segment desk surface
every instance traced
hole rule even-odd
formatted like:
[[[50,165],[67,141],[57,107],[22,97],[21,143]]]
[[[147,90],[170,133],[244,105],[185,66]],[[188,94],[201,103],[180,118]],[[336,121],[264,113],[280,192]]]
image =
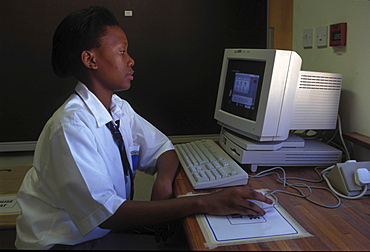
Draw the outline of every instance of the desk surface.
[[[4,195],[5,194],[15,194],[17,193],[25,175],[32,166],[19,166],[15,167],[2,167],[0,173],[0,194]],[[19,214],[0,214],[0,230],[7,229],[15,229],[16,218]]]
[[[320,207],[304,199],[281,193],[277,193],[278,200],[282,207],[309,233],[313,235],[312,237],[284,240],[218,247],[212,250],[247,250],[261,251],[269,250],[276,251],[281,250],[286,251],[290,250],[321,251],[345,250],[368,251],[370,247],[370,196],[365,196],[357,200],[350,200],[342,199],[342,205],[338,208],[332,209]],[[205,240],[195,217],[191,216],[184,218],[183,222],[189,245],[192,250],[210,250],[204,246]],[[278,189],[283,190],[285,189],[283,185],[276,182],[277,175],[270,175],[260,178],[250,178],[248,184],[254,189],[259,189],[266,188],[272,190]],[[177,175],[174,186],[176,196],[192,192],[205,192],[205,190],[200,190],[194,191],[183,170]],[[304,178],[318,180],[319,178],[313,169],[307,168],[286,168],[287,176]],[[334,205],[338,202],[327,190],[314,189],[312,199],[327,205]],[[327,187],[326,182],[318,183],[313,183],[305,182],[309,185],[323,186]],[[288,189],[288,191],[296,193],[295,189]]]

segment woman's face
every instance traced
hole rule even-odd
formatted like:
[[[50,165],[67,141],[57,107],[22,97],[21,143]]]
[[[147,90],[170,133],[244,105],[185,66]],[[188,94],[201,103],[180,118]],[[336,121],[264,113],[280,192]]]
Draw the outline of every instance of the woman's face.
[[[127,51],[128,49],[128,42],[125,32],[118,26],[107,26],[106,33],[99,41],[101,46],[100,47],[91,49],[95,56],[96,72],[95,76],[101,86],[114,92],[117,91],[128,90],[131,86],[131,82],[134,78],[133,76],[134,72],[132,68],[135,62],[129,55]]]

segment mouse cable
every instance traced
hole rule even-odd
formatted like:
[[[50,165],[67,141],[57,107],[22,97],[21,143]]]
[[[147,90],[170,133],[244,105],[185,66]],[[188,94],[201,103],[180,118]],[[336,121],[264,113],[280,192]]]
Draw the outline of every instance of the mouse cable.
[[[309,182],[318,183],[323,181],[322,177],[315,167],[316,173],[320,176],[320,180],[312,180],[303,178],[291,177],[287,177],[285,171],[282,167],[274,167],[260,172],[255,175],[250,175],[251,178],[256,178],[265,176],[273,174],[276,174],[278,178],[276,181],[279,183],[282,183],[285,188],[288,187],[298,190],[299,194],[294,193],[283,190],[275,190],[266,194],[266,196],[272,195],[277,201],[277,197],[274,194],[279,192],[298,197],[304,198],[312,203],[322,207],[329,208],[338,208],[341,204],[341,199],[334,193],[328,188],[319,186],[310,186],[306,184],[302,183],[298,183],[292,184],[287,182],[287,180],[297,180]],[[320,189],[329,191],[337,200],[339,202],[335,205],[331,206],[322,204],[313,200],[309,197],[312,193],[312,189]],[[305,194],[299,187],[303,187],[308,189],[309,193]],[[281,170],[283,174],[283,177],[280,177],[279,172],[270,172],[274,170]]]

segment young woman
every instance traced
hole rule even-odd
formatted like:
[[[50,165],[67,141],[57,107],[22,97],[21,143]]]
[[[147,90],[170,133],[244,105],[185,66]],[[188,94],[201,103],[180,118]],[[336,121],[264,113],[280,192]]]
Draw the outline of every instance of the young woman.
[[[173,198],[172,184],[178,168],[178,158],[168,138],[134,111],[126,101],[118,97],[114,92],[129,89],[134,75],[133,67],[135,62],[128,53],[128,39],[111,12],[103,7],[91,7],[69,14],[56,29],[53,40],[52,62],[55,73],[60,77],[74,76],[78,81],[75,92],[54,114],[44,127],[37,144],[33,166],[25,177],[18,195],[18,200],[22,213],[17,220],[17,236],[16,245],[18,249],[48,249],[52,248],[85,249],[145,249],[156,246],[144,239],[155,239],[151,236],[142,237],[139,243],[129,235],[110,231],[123,229],[129,226],[151,225],[165,222],[200,213],[223,215],[238,213],[253,215],[265,214],[257,205],[245,200],[249,198],[271,203],[270,199],[245,186],[228,188],[213,194],[191,197]],[[157,173],[157,177],[152,190],[152,200],[147,202],[130,200],[132,193],[132,186],[136,169],[152,174]],[[125,149],[121,153],[107,124],[113,124],[122,135]]]

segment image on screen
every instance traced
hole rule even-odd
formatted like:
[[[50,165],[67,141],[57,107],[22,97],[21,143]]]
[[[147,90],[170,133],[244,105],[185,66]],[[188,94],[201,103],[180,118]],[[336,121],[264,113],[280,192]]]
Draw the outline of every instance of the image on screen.
[[[259,99],[265,67],[265,62],[261,61],[243,60],[231,59],[228,63],[228,67],[225,82],[223,97],[221,109],[225,111],[242,117],[251,120],[255,121],[257,116]]]
[[[242,73],[235,73],[235,78],[233,90],[232,95],[232,102],[234,102],[240,106],[253,110],[254,110],[254,107],[256,98],[259,76],[257,75],[248,74]]]

